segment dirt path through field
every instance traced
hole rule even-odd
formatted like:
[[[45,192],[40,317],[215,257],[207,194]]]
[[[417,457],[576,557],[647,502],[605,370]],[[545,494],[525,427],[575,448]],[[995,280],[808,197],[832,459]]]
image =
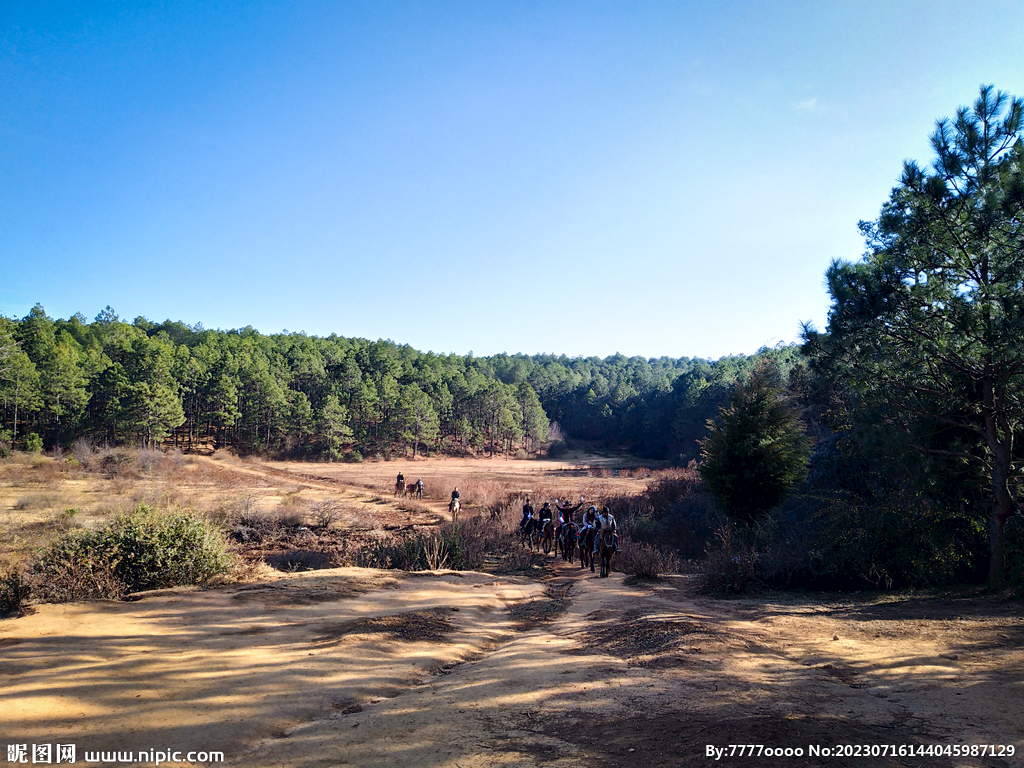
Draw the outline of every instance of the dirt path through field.
[[[491,766],[707,766],[706,745],[751,744],[807,749],[813,744],[1013,743],[1024,752],[1018,716],[1024,703],[1024,625],[1018,605],[977,598],[823,603],[805,599],[718,601],[694,595],[687,576],[652,585],[630,585],[619,573],[605,579],[559,564],[545,577],[506,577],[474,573],[405,574],[349,568],[292,575],[257,584],[149,596],[137,602],[40,606],[34,615],[0,622],[0,732],[8,743],[76,743],[79,751],[165,749],[224,751],[229,766],[400,766],[437,768]],[[742,764],[1016,766],[1021,758],[804,759],[746,761]]]

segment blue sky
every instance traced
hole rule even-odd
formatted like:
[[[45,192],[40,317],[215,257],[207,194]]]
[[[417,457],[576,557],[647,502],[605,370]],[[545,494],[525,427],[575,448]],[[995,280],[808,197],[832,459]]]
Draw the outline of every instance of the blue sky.
[[[972,101],[983,82],[1018,95],[1024,92],[1024,4],[1017,2],[553,3],[173,3],[5,3],[0,6],[0,314],[22,317],[38,301],[51,316],[95,315],[108,304],[127,320],[140,315],[219,327],[387,338],[427,351],[720,356],[796,339],[801,320],[823,325],[828,305],[823,272],[833,258],[857,259],[863,250],[856,221],[875,217],[907,158],[930,161],[927,139],[935,120]]]

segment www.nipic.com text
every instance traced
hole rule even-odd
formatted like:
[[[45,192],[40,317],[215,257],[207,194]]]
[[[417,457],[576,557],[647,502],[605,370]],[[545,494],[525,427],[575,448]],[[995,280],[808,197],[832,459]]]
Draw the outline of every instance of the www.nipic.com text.
[[[77,762],[98,764],[113,763],[135,763],[160,765],[164,763],[209,764],[224,762],[224,753],[219,751],[190,750],[186,751],[173,750],[111,751],[100,750],[96,751],[87,750],[81,753],[81,760],[76,744],[28,744],[7,744],[7,762],[15,764],[73,764]]]

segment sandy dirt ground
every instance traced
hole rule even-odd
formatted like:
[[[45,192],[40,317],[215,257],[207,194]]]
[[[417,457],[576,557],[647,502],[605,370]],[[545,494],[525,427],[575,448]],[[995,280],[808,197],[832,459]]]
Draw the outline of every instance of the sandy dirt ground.
[[[857,766],[1024,766],[1024,612],[1021,604],[970,592],[937,595],[775,595],[724,601],[699,594],[690,575],[637,584],[614,572],[607,580],[550,558],[548,567],[515,575],[442,572],[409,573],[352,568],[268,574],[260,582],[143,594],[133,601],[38,605],[25,617],[0,620],[0,743],[11,744],[76,744],[79,763],[91,752],[218,751],[230,766],[373,766],[467,768],[519,766],[648,768],[715,764]],[[449,485],[463,484],[471,513],[508,486],[538,494],[584,493],[589,497],[641,490],[645,481],[600,464],[463,460],[341,465],[248,462],[229,458],[189,458],[171,480],[152,477],[122,485],[81,476],[50,482],[9,474],[4,493],[8,528],[52,514],[46,506],[17,503],[52,494],[62,504],[123,492],[167,493],[171,485],[189,501],[256,493],[263,504],[338,499],[346,508],[341,527],[391,530],[443,521]],[[980,757],[812,756],[811,746],[1014,745],[1015,754]],[[804,751],[791,757],[707,757],[708,746],[753,745]],[[427,498],[411,502],[389,494],[397,470],[427,482]]]
[[[1020,714],[1024,703],[1024,623],[1017,605],[969,596],[821,602],[794,598],[724,601],[694,595],[689,576],[672,577],[659,584],[630,584],[618,573],[605,580],[561,563],[538,578],[450,572],[411,574],[350,568],[285,575],[255,584],[147,595],[136,602],[45,605],[29,616],[0,622],[0,730],[8,743],[75,743],[80,759],[87,750],[204,750],[225,752],[225,764],[239,766],[400,766],[440,768],[498,766],[708,766],[707,745],[752,744],[805,749],[805,757],[724,760],[739,764],[1013,766],[1024,764]],[[998,758],[809,758],[809,745],[1015,744],[1019,756]]]

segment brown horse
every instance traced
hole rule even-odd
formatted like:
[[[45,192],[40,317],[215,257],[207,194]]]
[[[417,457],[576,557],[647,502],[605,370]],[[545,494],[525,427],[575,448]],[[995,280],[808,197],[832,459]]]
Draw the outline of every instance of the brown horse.
[[[563,560],[572,563],[576,544],[576,537],[578,530],[576,524],[569,522],[563,524],[556,539],[556,556],[560,549]]]
[[[406,485],[404,479],[396,482],[394,495],[404,497],[406,494]]]
[[[549,519],[544,519],[540,535],[541,544],[544,554],[546,555],[550,553],[554,542],[554,523]]]
[[[600,577],[608,577],[610,572],[610,564],[614,551],[614,531],[609,527],[605,527],[599,533],[598,551],[601,561],[601,566]]]
[[[590,527],[586,531],[579,543],[580,561],[581,569],[585,568],[589,565],[591,572],[594,572],[594,554],[593,554],[596,532],[594,528]]]

